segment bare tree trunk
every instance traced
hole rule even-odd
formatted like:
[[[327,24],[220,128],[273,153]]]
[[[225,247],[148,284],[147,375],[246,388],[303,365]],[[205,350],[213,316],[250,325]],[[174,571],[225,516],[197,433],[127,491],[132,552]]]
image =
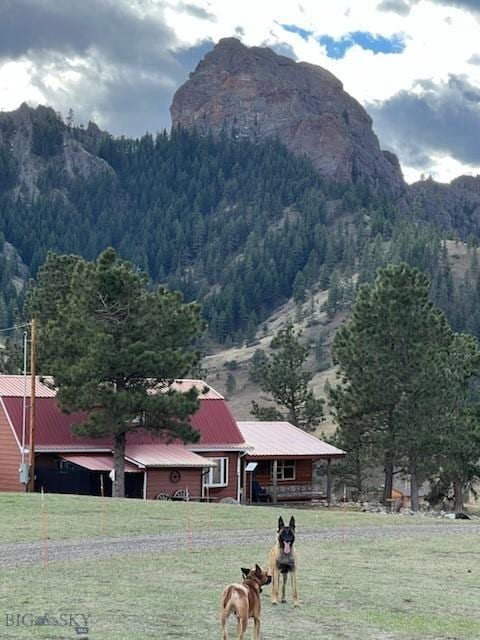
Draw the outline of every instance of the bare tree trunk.
[[[390,511],[391,508],[391,501],[393,485],[393,457],[391,452],[387,452],[385,464],[385,479],[383,495],[382,502]]]
[[[410,483],[411,505],[411,509],[415,512],[419,510],[419,505],[418,484],[418,480],[416,467],[412,464],[410,471]]]
[[[363,492],[363,483],[361,463],[360,456],[358,455],[357,454],[355,462],[356,480],[356,486],[358,493],[359,497],[361,497]]]
[[[115,475],[113,485],[113,497],[125,497],[125,456],[126,434],[124,432],[115,435],[114,442],[114,450],[113,454],[114,460],[114,469]]]
[[[458,479],[454,481],[454,509],[455,513],[459,513],[464,511],[463,491],[464,487],[461,480]]]

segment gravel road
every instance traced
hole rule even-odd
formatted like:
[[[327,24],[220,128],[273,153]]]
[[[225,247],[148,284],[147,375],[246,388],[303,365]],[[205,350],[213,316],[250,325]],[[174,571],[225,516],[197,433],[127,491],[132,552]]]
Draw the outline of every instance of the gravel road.
[[[270,530],[245,530],[234,534],[223,531],[204,531],[195,534],[191,537],[184,532],[172,534],[143,536],[90,538],[71,540],[48,540],[48,562],[67,562],[83,560],[103,559],[130,554],[149,554],[168,553],[183,549],[198,549],[257,544],[271,544],[274,540],[274,533]],[[340,527],[308,529],[297,532],[297,540],[302,541],[357,540],[376,540],[384,538],[427,538],[433,536],[456,535],[467,535],[478,536],[480,532],[480,524],[455,523],[392,525],[380,527],[376,526],[358,526],[345,529]],[[14,568],[18,566],[37,565],[42,562],[44,546],[43,542],[0,543],[0,568]]]

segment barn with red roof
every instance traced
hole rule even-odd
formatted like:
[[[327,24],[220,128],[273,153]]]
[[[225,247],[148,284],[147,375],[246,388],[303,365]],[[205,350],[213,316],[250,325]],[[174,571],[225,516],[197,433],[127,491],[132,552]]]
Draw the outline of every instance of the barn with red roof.
[[[186,391],[195,385],[199,391],[199,409],[191,418],[192,426],[200,432],[199,442],[191,445],[165,442],[150,433],[141,430],[130,432],[127,436],[125,459],[126,463],[126,493],[127,497],[150,498],[190,495],[194,498],[209,498],[218,500],[226,497],[240,499],[240,457],[248,449],[225,399],[207,384],[197,380],[178,380],[172,386],[179,391]],[[113,443],[111,438],[94,438],[74,435],[72,427],[85,419],[85,413],[65,414],[59,407],[54,390],[37,378],[35,395],[36,401],[36,470],[35,489],[55,492],[99,495],[102,483],[107,494],[111,494],[111,480],[110,473],[113,468]],[[23,491],[18,474],[22,459],[28,462],[29,384],[26,388],[26,401],[24,401],[25,386],[23,377],[0,375],[0,491]]]
[[[199,408],[191,417],[191,424],[201,435],[195,444],[169,443],[139,428],[127,434],[125,457],[125,491],[127,497],[150,499],[191,497],[200,500],[218,500],[229,498],[248,503],[258,500],[258,488],[271,500],[300,500],[330,493],[329,469],[331,461],[345,456],[344,452],[285,422],[237,422],[222,395],[201,380],[176,380],[172,388],[185,392],[195,386],[199,392]],[[35,396],[35,489],[53,492],[100,495],[102,487],[106,495],[112,495],[113,443],[112,438],[95,438],[75,435],[72,428],[86,420],[83,413],[64,414],[57,401],[55,390],[37,378]],[[22,462],[28,462],[30,387],[22,376],[0,375],[0,491],[23,491],[19,471]],[[314,464],[322,460],[327,461],[327,486],[321,490],[313,485]]]

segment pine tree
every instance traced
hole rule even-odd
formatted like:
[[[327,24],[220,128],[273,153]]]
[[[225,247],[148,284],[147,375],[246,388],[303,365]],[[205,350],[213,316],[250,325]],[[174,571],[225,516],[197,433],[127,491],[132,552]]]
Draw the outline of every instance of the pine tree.
[[[234,375],[230,372],[228,372],[226,380],[226,386],[227,398],[229,398],[235,393],[236,387],[236,380]]]
[[[294,425],[307,431],[313,431],[323,418],[323,400],[316,398],[308,386],[313,374],[305,369],[305,362],[308,355],[308,348],[299,343],[300,334],[296,333],[291,324],[279,330],[272,340],[271,346],[275,351],[262,368],[263,374],[258,383],[262,390],[272,396],[274,402],[287,413],[281,414],[277,409],[277,415],[281,415]],[[261,415],[265,415],[264,408],[254,404],[252,412],[259,420]]]
[[[161,288],[151,289],[146,275],[118,257],[113,249],[107,249],[92,263],[75,256],[58,256],[51,253],[28,300],[28,314],[39,321],[39,361],[42,372],[52,375],[60,405],[66,412],[81,411],[86,413],[86,421],[76,428],[76,433],[96,437],[110,436],[113,440],[115,477],[114,496],[124,496],[124,458],[127,432],[142,428],[158,433],[169,432],[174,436],[186,440],[196,440],[198,435],[189,424],[189,417],[198,407],[197,392],[180,393],[172,390],[171,385],[174,380],[185,376],[199,359],[194,347],[202,327],[199,306],[183,304],[179,295]]]
[[[394,468],[401,468],[410,474],[412,508],[418,508],[418,484],[431,471],[430,464],[438,435],[433,428],[436,419],[440,419],[445,409],[446,361],[453,335],[442,313],[428,299],[428,281],[420,271],[402,263],[381,269],[373,286],[363,285],[360,289],[349,320],[338,331],[333,342],[333,359],[339,367],[342,383],[348,392],[337,396],[347,398],[371,430],[370,437],[384,461],[385,474],[384,503],[388,504],[391,496]],[[337,410],[349,413],[348,407],[340,406]]]
[[[464,512],[463,496],[464,490],[480,477],[480,395],[478,389],[478,376],[480,372],[480,344],[475,337],[464,334],[456,334],[450,349],[448,373],[448,383],[446,390],[448,405],[440,425],[442,430],[439,449],[437,453],[440,469],[439,476],[443,484],[452,486],[454,493],[454,507],[456,512]]]

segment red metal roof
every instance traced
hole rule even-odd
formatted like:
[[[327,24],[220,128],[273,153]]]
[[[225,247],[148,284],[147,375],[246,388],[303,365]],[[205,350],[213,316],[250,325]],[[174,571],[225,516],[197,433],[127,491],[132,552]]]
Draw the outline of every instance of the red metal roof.
[[[336,458],[346,456],[345,452],[327,443],[287,422],[239,422],[238,426],[248,446],[253,447],[248,452],[247,458],[287,458],[300,457],[323,458]]]
[[[23,397],[25,388],[25,380],[23,375],[6,375],[0,374],[0,396]],[[56,396],[56,391],[50,388],[41,382],[38,375],[36,379],[35,397],[39,398]],[[26,396],[30,398],[31,384],[29,375],[26,379]],[[50,380],[52,378],[47,377],[41,379]]]
[[[113,470],[114,466],[113,456],[109,455],[96,455],[86,453],[88,454],[64,454],[60,456],[63,459],[90,470],[99,471],[109,471]],[[125,472],[142,472],[139,468],[133,464],[125,461]]]
[[[0,374],[0,396],[23,397],[25,389],[26,391],[26,396],[30,398],[31,384],[30,375],[25,379],[23,375],[14,375]],[[192,388],[196,388],[202,399],[213,399],[224,400],[223,396],[202,380],[190,379],[180,379],[174,381],[168,388],[168,390],[187,392]],[[35,393],[36,397],[56,397],[56,391],[42,382],[43,381],[52,383],[54,379],[50,376],[36,376],[36,386]],[[166,391],[166,388],[160,391]]]
[[[205,458],[190,451],[182,445],[176,444],[132,444],[126,446],[126,458],[146,467],[213,467],[216,465]]]
[[[45,450],[70,451],[96,450],[110,451],[112,447],[112,438],[103,438],[80,437],[72,435],[72,426],[85,420],[85,414],[80,412],[72,414],[66,414],[61,411],[54,397],[38,397],[36,401],[36,447],[38,451]],[[191,418],[191,425],[200,432],[200,440],[191,448],[196,449],[205,449],[234,448],[243,449],[245,445],[242,436],[226,402],[222,399],[201,399],[199,409]],[[5,407],[20,442],[21,441],[23,397],[2,397]],[[138,430],[127,434],[127,444],[160,444],[162,440],[148,432]],[[27,428],[28,426],[28,410],[27,412]]]
[[[191,418],[191,425],[200,432],[201,436],[199,442],[192,446],[193,449],[207,447],[213,444],[217,449],[223,445],[227,448],[245,448],[245,441],[231,412],[226,401],[223,399],[201,399],[199,409]]]

